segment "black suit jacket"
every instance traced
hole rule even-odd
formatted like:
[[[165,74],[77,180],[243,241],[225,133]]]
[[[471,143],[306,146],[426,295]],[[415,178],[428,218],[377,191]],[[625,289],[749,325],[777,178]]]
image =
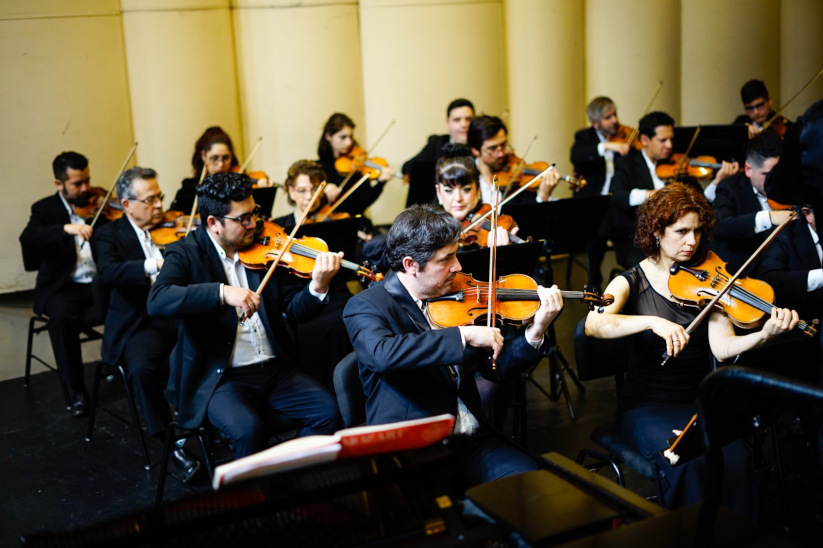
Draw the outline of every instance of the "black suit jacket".
[[[654,186],[650,172],[641,151],[632,150],[629,154],[615,159],[615,172],[610,187],[612,198],[610,202],[612,217],[613,237],[633,239],[636,222],[636,206],[629,205],[629,196],[632,189],[642,189],[653,190]]]
[[[760,203],[754,193],[750,179],[742,171],[722,181],[717,187],[714,205],[718,221],[714,234],[714,241],[711,247],[728,265],[729,272],[734,274],[772,230],[755,233],[755,216],[761,209]],[[756,262],[749,269],[749,274],[755,272]]]
[[[178,340],[171,357],[171,370],[166,397],[178,407],[178,421],[182,426],[190,428],[199,426],[203,421],[208,403],[229,362],[234,345],[238,319],[236,308],[219,302],[219,284],[228,284],[220,258],[205,228],[200,228],[186,238],[173,243],[166,248],[163,268],[149,293],[148,311],[151,316],[177,318]],[[261,295],[261,306],[258,313],[275,353],[280,358],[299,364],[299,354],[287,328],[286,321],[293,322],[307,321],[321,311],[324,305],[307,290],[309,285],[279,269],[272,276]],[[255,290],[265,272],[246,269],[249,287]]]
[[[575,132],[574,142],[572,146],[570,158],[576,173],[587,181],[586,187],[574,193],[575,196],[593,196],[600,195],[606,178],[606,159],[599,155],[597,150],[600,140],[594,126]]]
[[[806,290],[809,271],[822,268],[818,257],[817,250],[808,226],[804,219],[798,219],[785,228],[764,251],[758,270],[758,276],[772,286],[775,292],[775,302],[777,306],[790,308],[798,311],[800,317],[806,321],[823,316],[823,288],[819,288],[810,293]]]
[[[391,272],[386,279],[350,299],[344,311],[344,320],[357,355],[361,380],[367,399],[367,424],[381,424],[433,416],[444,413],[456,414],[458,395],[478,420],[484,420],[474,376],[478,369],[485,378],[500,382],[519,374],[545,355],[530,346],[523,335],[524,327],[518,330],[510,326],[502,327],[507,341],[497,363],[497,369],[493,370],[484,351],[471,347],[462,348],[459,328],[431,329],[422,313],[395,273]],[[448,366],[462,364],[461,382],[459,388]]]
[[[385,182],[373,181],[367,179],[343,202],[339,206],[335,211],[342,211],[348,213],[353,216],[360,215],[377,200],[382,192]],[[344,181],[346,176],[339,173],[335,167],[335,160],[332,154],[319,158],[318,161],[322,166],[326,175],[326,179],[328,183],[339,185]],[[342,190],[343,193],[347,192],[361,177],[354,173],[346,185]]]
[[[101,351],[103,360],[109,363],[116,363],[120,358],[126,343],[133,333],[144,323],[158,320],[149,318],[146,305],[151,285],[150,280],[144,273],[145,256],[142,247],[132,226],[125,215],[119,219],[102,227],[94,233],[95,257],[98,268],[98,279],[101,289],[108,292],[109,300]],[[169,323],[168,327],[174,330],[174,325]]]
[[[27,258],[33,259],[39,266],[35,288],[33,308],[36,313],[43,313],[46,304],[53,295],[72,280],[71,276],[77,260],[74,237],[63,232],[63,226],[70,223],[70,217],[58,193],[38,201],[32,205],[29,223],[20,235],[19,240]],[[97,225],[98,230],[107,220],[101,216]]]

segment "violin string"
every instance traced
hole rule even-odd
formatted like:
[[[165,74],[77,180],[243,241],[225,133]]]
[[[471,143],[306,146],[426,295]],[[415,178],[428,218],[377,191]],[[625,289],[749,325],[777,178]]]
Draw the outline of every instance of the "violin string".
[[[739,294],[738,299],[764,312],[769,313],[777,307],[772,303],[763,299],[757,295],[742,287],[735,285],[730,289],[730,293]],[[799,320],[797,327],[806,332],[809,328],[808,324],[803,320]],[[727,276],[719,275],[714,278],[719,279],[728,280]]]
[[[309,258],[316,259],[321,252],[317,250],[300,243],[293,242],[289,249],[294,253]],[[342,266],[350,270],[359,271],[360,265],[347,260],[341,260],[341,266]]]

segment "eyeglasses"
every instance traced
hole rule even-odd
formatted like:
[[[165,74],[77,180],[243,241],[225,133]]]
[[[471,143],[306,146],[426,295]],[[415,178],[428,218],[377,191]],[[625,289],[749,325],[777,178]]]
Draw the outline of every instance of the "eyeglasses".
[[[206,161],[209,163],[227,163],[231,161],[232,155],[229,154],[225,155],[215,155],[206,157]]]
[[[481,151],[486,154],[496,154],[502,152],[508,152],[509,146],[507,142],[505,142],[500,144],[492,146],[482,148]]]
[[[766,106],[767,102],[768,101],[762,100],[761,101],[754,103],[749,104],[744,106],[745,111],[749,112],[752,111],[759,110]]]
[[[249,228],[254,225],[259,217],[260,211],[261,211],[260,206],[256,206],[253,212],[251,213],[244,214],[238,217],[222,216],[222,218],[232,220],[241,224],[244,228]]]
[[[133,198],[134,201],[140,202],[146,205],[153,205],[159,202],[162,206],[163,199],[164,201],[165,195],[161,194],[157,196],[152,196],[142,199],[137,198]]]

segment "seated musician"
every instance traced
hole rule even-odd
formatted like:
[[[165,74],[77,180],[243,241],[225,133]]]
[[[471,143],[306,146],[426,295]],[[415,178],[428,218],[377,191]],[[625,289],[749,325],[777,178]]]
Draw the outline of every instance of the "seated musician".
[[[698,190],[682,183],[674,183],[650,195],[640,207],[635,239],[647,258],[613,280],[604,290],[616,299],[602,314],[588,313],[585,326],[586,334],[597,338],[610,339],[627,337],[627,377],[618,396],[617,417],[622,435],[660,468],[663,487],[663,501],[667,507],[672,508],[699,502],[704,497],[703,466],[697,459],[671,467],[658,451],[664,449],[673,429],[683,429],[695,412],[695,398],[700,380],[712,370],[712,353],[720,362],[734,359],[740,353],[762,345],[767,341],[794,328],[798,322],[797,311],[774,308],[761,330],[736,337],[731,320],[718,311],[712,312],[708,319],[690,333],[685,330],[698,313],[697,308],[682,306],[673,299],[669,284],[670,268],[675,262],[696,264],[703,261],[715,222],[710,204]],[[724,449],[726,464],[726,496],[723,503],[739,513],[746,514],[750,509],[749,490],[744,466],[745,452],[736,444]],[[662,368],[661,357],[665,352],[672,356]]]
[[[662,112],[651,112],[639,120],[638,133],[641,145],[641,151],[631,150],[628,155],[615,159],[615,173],[611,183],[612,199],[610,203],[611,230],[610,237],[615,246],[618,263],[628,268],[638,264],[643,257],[643,253],[631,243],[634,232],[636,209],[657,190],[661,189],[667,183],[657,175],[657,167],[671,158],[673,150],[674,120],[668,115]],[[737,165],[726,162],[716,174],[709,186],[713,188],[722,180],[729,176],[737,170]],[[698,183],[686,179],[689,184],[699,188]]]
[[[745,113],[736,117],[732,124],[747,124],[749,137],[753,138],[761,132],[764,125],[775,116],[771,97],[764,82],[759,80],[753,79],[743,85],[740,93]],[[769,126],[776,126],[772,129],[781,136],[793,123],[781,115],[780,117]]]
[[[355,148],[359,148],[353,134],[355,124],[347,115],[340,113],[335,113],[327,121],[324,127],[318,143],[318,160],[327,176],[327,184],[325,192],[329,202],[333,203],[359,179],[359,175],[354,173],[344,188],[339,188],[347,176],[338,172],[335,166],[335,161],[339,158],[350,154]],[[384,186],[394,175],[394,170],[390,167],[385,167],[373,184],[369,179],[362,184],[342,203],[338,209],[351,215],[361,215],[379,198]]]
[[[339,428],[340,419],[335,398],[319,383],[300,370],[298,353],[286,324],[305,321],[321,312],[328,300],[329,283],[340,267],[340,256],[335,253],[319,253],[308,285],[283,270],[276,271],[260,294],[255,291],[266,273],[243,266],[238,252],[252,245],[257,218],[250,177],[239,173],[218,173],[207,177],[197,191],[203,226],[191,236],[170,244],[166,250],[163,267],[149,293],[148,310],[150,316],[176,318],[178,327],[178,340],[172,355],[167,397],[178,409],[178,423],[185,428],[195,428],[208,421],[228,438],[235,457],[243,457],[266,448],[271,433],[267,420],[272,413],[299,423],[299,435],[330,434]]]
[[[484,203],[493,203],[493,175],[505,169],[512,158],[512,152],[508,143],[508,129],[499,117],[489,116],[480,116],[472,119],[467,136],[479,173],[479,180],[482,199]],[[543,176],[537,187],[534,199],[539,203],[548,201],[559,180],[559,173],[554,169]],[[524,191],[515,198],[516,203],[524,203],[532,200],[530,191]],[[526,182],[531,179],[527,177]]]
[[[126,370],[129,383],[145,419],[149,435],[163,441],[172,416],[164,392],[169,373],[169,358],[176,341],[176,327],[173,320],[149,317],[145,306],[151,285],[162,268],[163,260],[160,249],[152,243],[149,231],[163,220],[163,196],[158,185],[156,172],[151,169],[136,167],[123,171],[117,182],[117,195],[125,214],[115,221],[107,224],[94,233],[95,254],[101,287],[109,291],[109,301],[101,350],[103,360],[110,364],[122,363]],[[190,480],[200,467],[198,461],[181,446],[172,455],[183,471],[184,482]]]
[[[346,306],[344,319],[356,352],[366,399],[367,424],[382,424],[452,413],[457,419],[454,433],[464,444],[456,444],[458,469],[453,474],[463,489],[501,477],[536,469],[539,462],[487,424],[473,377],[478,369],[486,378],[500,382],[516,376],[547,355],[544,332],[561,310],[563,303],[559,289],[538,287],[540,305],[532,323],[519,329],[507,325],[500,328],[473,326],[434,329],[427,318],[425,299],[451,293],[454,276],[461,268],[456,256],[462,224],[442,209],[429,205],[415,205],[401,213],[395,220],[388,234],[388,258],[392,271],[386,279],[353,297]],[[489,360],[489,351],[495,356],[496,368]]]
[[[213,126],[208,128],[198,139],[195,144],[191,162],[194,176],[183,180],[170,207],[171,210],[182,211],[187,214],[191,211],[197,187],[205,164],[207,175],[224,172],[237,171],[240,167],[230,136],[220,126]],[[271,184],[266,177],[253,181],[259,186],[268,186]]]
[[[467,144],[467,135],[471,120],[474,116],[474,106],[471,101],[461,98],[452,101],[447,108],[446,126],[448,133],[443,135],[430,135],[424,148],[414,157],[403,164],[402,173],[409,178],[409,192],[407,200],[407,207],[416,203],[431,203],[435,198],[430,183],[433,178],[434,165],[441,156],[443,147],[448,144]]]
[[[601,96],[593,99],[586,107],[586,113],[591,126],[576,132],[571,150],[571,161],[574,166],[575,173],[587,181],[588,185],[574,193],[574,197],[597,195],[609,195],[612,178],[614,174],[614,158],[626,155],[630,148],[626,142],[611,141],[621,127],[617,115],[616,106],[610,98]],[[589,285],[598,288],[602,286],[603,278],[600,270],[609,237],[609,225],[607,217],[602,220],[597,237],[587,246],[586,255]]]
[[[54,183],[57,188],[57,193],[32,204],[30,221],[19,237],[27,270],[38,269],[33,306],[34,312],[48,316],[48,331],[61,383],[69,394],[70,413],[74,417],[84,417],[88,411],[88,394],[84,381],[84,371],[80,340],[80,335],[84,327],[102,323],[104,316],[101,303],[95,301],[92,282],[96,274],[96,266],[89,241],[93,233],[90,220],[78,215],[78,209],[88,206],[92,197],[88,161],[85,156],[75,152],[63,152],[53,160]],[[97,227],[107,220],[101,216]]]
[[[714,206],[716,210],[718,222],[712,249],[727,261],[729,271],[734,273],[777,225],[781,224],[791,213],[789,210],[774,210],[768,202],[764,186],[766,177],[779,162],[782,148],[782,140],[773,132],[763,132],[747,142],[746,158],[743,171],[729,178],[718,185]],[[753,263],[748,273],[756,272],[758,260]]]
[[[333,373],[335,365],[352,350],[351,344],[342,319],[342,311],[351,294],[347,286],[345,276],[335,276],[330,284],[334,290],[330,292],[329,301],[320,314],[308,321],[294,326],[298,347],[303,358],[304,370],[328,388],[333,390]],[[274,219],[274,223],[280,226],[290,233],[308,206],[319,185],[327,178],[320,163],[310,160],[298,160],[289,169],[284,184],[289,202],[294,208],[294,212]],[[322,207],[326,202],[321,195],[313,209],[313,213]],[[318,344],[317,337],[319,332],[323,334],[323,344]],[[312,220],[315,215],[309,215],[308,219]]]

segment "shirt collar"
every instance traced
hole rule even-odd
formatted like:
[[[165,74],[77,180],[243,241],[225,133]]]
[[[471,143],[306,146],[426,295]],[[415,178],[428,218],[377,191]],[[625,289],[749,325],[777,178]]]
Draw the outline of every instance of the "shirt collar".
[[[211,232],[204,226],[202,226],[199,228],[206,231],[207,235],[210,239],[214,246],[218,254],[223,261],[228,261],[237,262],[239,259],[239,255],[237,251],[235,251],[234,256],[230,258],[227,255],[225,251],[219,243],[215,239]]]

